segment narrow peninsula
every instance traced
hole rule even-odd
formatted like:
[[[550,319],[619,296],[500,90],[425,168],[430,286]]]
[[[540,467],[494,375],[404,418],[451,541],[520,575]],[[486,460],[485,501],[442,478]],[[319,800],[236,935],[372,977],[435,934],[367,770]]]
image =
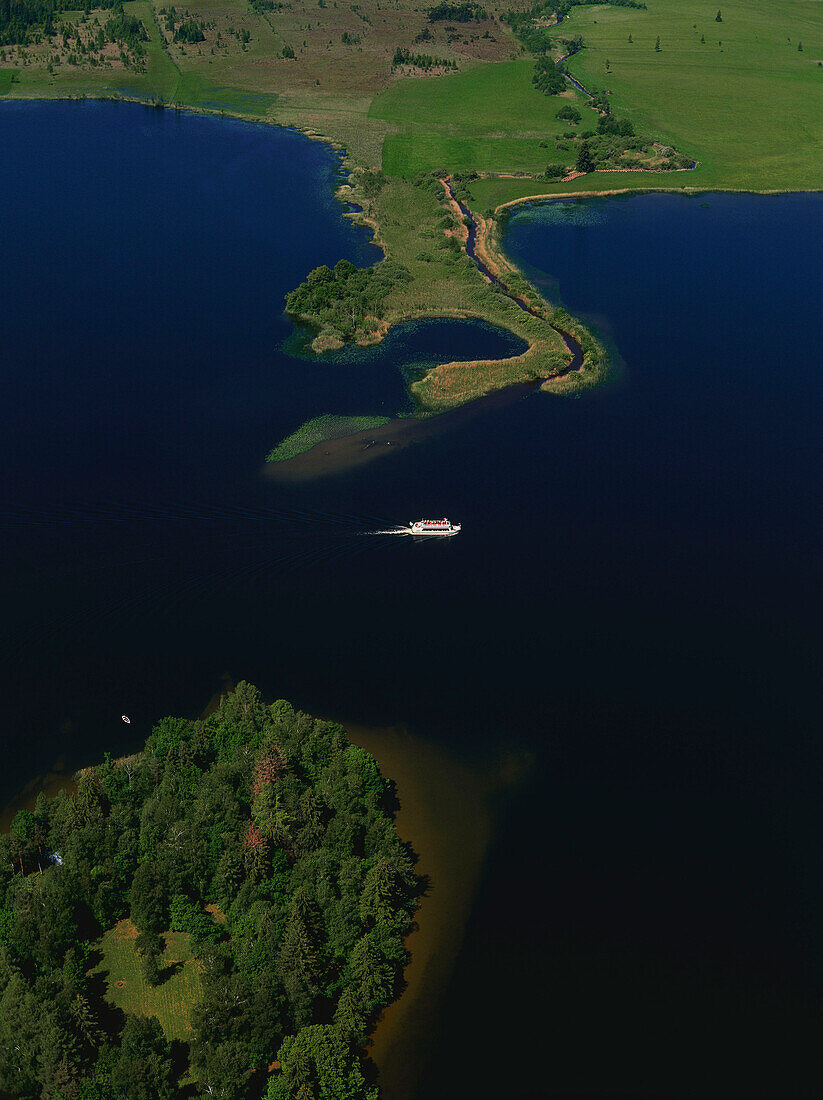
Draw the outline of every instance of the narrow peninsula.
[[[481,318],[522,338],[526,350],[508,358],[437,363],[408,385],[415,415],[428,417],[516,383],[532,382],[556,393],[574,392],[602,378],[608,357],[598,337],[541,294],[504,254],[502,233],[514,203],[641,190],[697,191],[711,189],[794,190],[820,188],[823,115],[817,108],[823,84],[823,15],[803,0],[788,0],[779,7],[736,0],[717,12],[694,0],[506,0],[502,3],[431,3],[421,7],[407,0],[339,5],[328,0],[194,0],[180,9],[161,0],[93,0],[78,12],[65,0],[15,0],[0,9],[0,97],[108,97],[292,126],[343,150],[347,178],[338,191],[352,218],[370,226],[385,259],[363,272],[344,262],[317,268],[288,296],[287,311],[313,330],[315,353],[331,353],[346,343],[373,344],[395,323],[422,318]],[[271,451],[275,459],[288,455],[292,443],[285,441]]]

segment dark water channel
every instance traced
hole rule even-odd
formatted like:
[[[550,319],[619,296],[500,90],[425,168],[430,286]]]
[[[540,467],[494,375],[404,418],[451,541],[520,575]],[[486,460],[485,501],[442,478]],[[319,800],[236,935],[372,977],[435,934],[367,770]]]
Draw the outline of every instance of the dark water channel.
[[[487,265],[477,254],[476,247],[478,228],[473,215],[467,206],[456,198],[450,185],[446,183],[448,195],[457,205],[466,223],[467,229],[466,251],[476,265],[483,276],[490,282],[503,289],[524,312],[531,313],[536,316],[540,315],[536,309],[528,305],[520,298],[516,297],[500,279],[490,271]],[[559,377],[572,371],[578,371],[583,364],[583,350],[579,342],[569,333],[554,325],[550,325],[562,338],[567,348],[570,358],[567,366],[554,377]]]
[[[76,764],[135,744],[162,713],[195,714],[226,677],[245,677],[309,710],[366,723],[404,722],[469,761],[530,760],[527,774],[506,798],[419,1097],[818,1096],[823,956],[820,691],[823,273],[820,196],[679,198],[666,196],[578,203],[515,215],[507,239],[513,256],[573,311],[592,316],[626,364],[608,385],[574,400],[537,395],[480,414],[346,475],[293,485],[264,479],[260,461],[272,444],[311,414],[394,412],[403,402],[402,366],[441,357],[507,355],[511,341],[481,325],[425,324],[398,331],[378,350],[337,363],[288,358],[282,296],[318,263],[375,258],[364,233],[343,220],[330,192],[337,163],[324,147],[288,133],[113,104],[0,105],[0,243],[5,275],[0,306],[0,397],[3,794],[62,758]],[[463,534],[441,546],[361,533],[430,513],[463,522]]]

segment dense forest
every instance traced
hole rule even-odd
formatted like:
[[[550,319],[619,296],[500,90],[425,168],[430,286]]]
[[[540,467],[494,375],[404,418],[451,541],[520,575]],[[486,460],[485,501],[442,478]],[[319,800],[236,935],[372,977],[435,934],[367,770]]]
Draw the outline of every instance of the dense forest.
[[[59,32],[64,47],[72,50],[73,64],[77,63],[78,56],[88,55],[90,60],[109,43],[116,43],[132,52],[130,60],[138,60],[145,55],[145,44],[150,38],[141,20],[125,13],[122,0],[95,0],[94,7],[112,12],[103,25],[96,19],[97,33],[86,18],[91,10],[91,4],[79,4],[74,0],[0,0],[0,47],[38,43],[45,39],[53,39]],[[80,35],[78,27],[83,24],[90,29],[85,35]],[[71,13],[71,19],[60,17],[60,13]],[[120,60],[127,60],[124,54]]]
[[[18,1097],[62,1100],[152,1100],[191,1096],[280,1100],[377,1100],[373,1067],[363,1058],[362,1045],[382,1009],[399,994],[407,954],[403,946],[421,890],[411,851],[400,841],[393,824],[395,793],[371,755],[351,744],[342,728],[295,712],[285,701],[266,706],[256,688],[242,682],[207,720],[163,719],[138,755],[84,770],[75,793],[38,798],[33,811],[20,811],[0,846],[0,1089]],[[156,1018],[114,1009],[105,972],[100,975],[101,935],[114,926],[130,928],[147,989],[168,980],[162,965],[163,939],[173,932],[186,934],[195,955],[202,993],[190,1007],[191,1041],[169,1041]]]
[[[79,3],[75,0],[0,0],[0,46],[19,44],[25,44],[40,35],[48,37],[55,33],[55,14],[65,11],[90,10],[89,3]],[[95,0],[95,7],[107,9],[115,6],[115,0]]]

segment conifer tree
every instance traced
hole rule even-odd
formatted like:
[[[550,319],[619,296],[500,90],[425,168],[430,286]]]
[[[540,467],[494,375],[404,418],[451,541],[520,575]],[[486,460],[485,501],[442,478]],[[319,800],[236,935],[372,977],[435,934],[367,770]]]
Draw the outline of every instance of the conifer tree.
[[[594,164],[590,149],[587,141],[583,141],[578,152],[575,165],[576,171],[586,174],[594,170]]]
[[[372,921],[376,923],[390,920],[393,914],[396,895],[396,872],[387,859],[381,858],[367,873],[360,901],[360,913],[364,922]]]
[[[344,1033],[350,1037],[352,1041],[359,1044],[365,1034],[367,1021],[363,1008],[362,1000],[351,986],[347,986],[341,995],[335,1015],[334,1020]]]

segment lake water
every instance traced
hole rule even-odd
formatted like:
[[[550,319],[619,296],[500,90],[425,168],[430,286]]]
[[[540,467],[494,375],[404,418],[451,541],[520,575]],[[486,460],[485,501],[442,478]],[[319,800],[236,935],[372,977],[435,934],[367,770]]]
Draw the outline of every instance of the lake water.
[[[323,146],[288,132],[119,104],[3,104],[0,114],[0,242],[6,270],[0,306],[0,455],[4,476],[0,597],[3,609],[3,794],[64,758],[71,765],[134,746],[162,713],[196,714],[227,678],[246,678],[310,711],[371,724],[402,722],[480,768],[519,772],[501,802],[477,901],[418,1091],[419,1097],[816,1096],[823,974],[820,695],[823,254],[819,245],[823,196],[657,196],[553,205],[515,215],[506,238],[512,255],[573,311],[593,319],[623,362],[608,384],[575,400],[536,396],[486,411],[350,473],[311,482],[274,482],[261,472],[265,452],[306,417],[324,412],[391,413],[403,406],[403,367],[431,359],[509,354],[513,340],[482,325],[435,322],[395,331],[382,347],[337,363],[289,358],[282,296],[318,263],[371,263],[378,254],[331,196],[339,161]],[[465,531],[445,546],[362,533],[426,514],[450,515]]]

